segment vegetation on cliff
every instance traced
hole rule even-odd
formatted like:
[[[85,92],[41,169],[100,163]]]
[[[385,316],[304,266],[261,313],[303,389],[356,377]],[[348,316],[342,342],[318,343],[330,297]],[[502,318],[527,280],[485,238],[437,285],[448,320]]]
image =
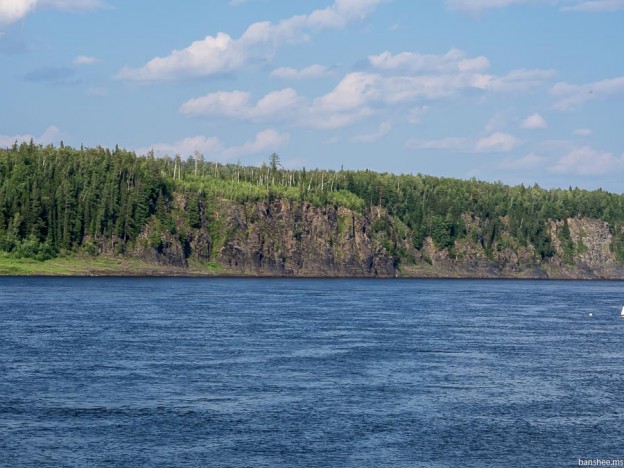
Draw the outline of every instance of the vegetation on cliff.
[[[376,267],[391,275],[391,268],[379,267],[379,259],[389,260],[392,267],[431,263],[436,252],[444,252],[448,261],[462,262],[468,257],[491,264],[514,257],[520,269],[556,260],[563,265],[573,265],[589,248],[583,242],[583,226],[572,225],[574,219],[589,219],[606,223],[610,257],[617,264],[624,262],[624,196],[612,193],[574,189],[545,190],[537,186],[527,187],[417,175],[397,175],[367,171],[290,170],[280,167],[278,155],[272,155],[261,168],[206,162],[199,153],[187,159],[141,156],[119,149],[38,146],[30,142],[0,151],[0,250],[8,257],[44,260],[61,255],[119,255],[185,267],[189,260],[241,267],[248,260],[231,261],[243,251],[248,258],[256,258],[244,268],[260,268],[270,258],[276,273],[297,274],[289,264],[302,266],[314,256],[299,244],[321,236],[331,261],[322,274],[331,274],[333,268],[368,274],[354,266],[358,261],[376,275]]]

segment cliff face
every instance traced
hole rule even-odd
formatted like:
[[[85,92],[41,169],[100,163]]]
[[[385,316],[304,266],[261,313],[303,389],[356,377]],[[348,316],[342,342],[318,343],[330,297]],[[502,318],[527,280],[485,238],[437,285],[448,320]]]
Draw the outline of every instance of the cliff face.
[[[239,204],[224,202],[210,208],[201,207],[201,222],[198,228],[190,226],[184,214],[187,207],[183,199],[177,199],[176,229],[165,230],[152,223],[142,232],[134,246],[124,254],[163,265],[186,267],[190,261],[217,263],[227,274],[279,276],[389,277],[404,276],[408,277],[555,278],[624,278],[624,269],[611,249],[612,235],[608,224],[599,220],[574,218],[550,222],[549,229],[554,255],[541,260],[532,245],[523,245],[504,231],[499,245],[484,247],[481,220],[467,214],[464,219],[469,235],[456,241],[450,248],[439,249],[429,236],[418,250],[412,244],[412,234],[406,226],[377,207],[358,212],[342,207],[330,206],[321,208],[309,204],[284,200]]]
[[[551,269],[552,273],[562,277],[596,277],[615,278],[622,277],[624,273],[623,266],[617,262],[616,258],[611,248],[613,238],[608,224],[600,220],[570,218],[564,221],[551,222],[550,229],[556,254],[547,266]],[[568,226],[569,236],[565,234],[564,224]],[[566,252],[566,240],[567,242],[568,252]]]
[[[284,201],[278,201],[270,204],[260,203],[244,206],[232,205],[222,214],[225,237],[223,245],[216,254],[216,259],[229,271],[242,274],[259,274],[301,276],[368,276],[391,277],[397,274],[394,259],[383,246],[383,235],[374,234],[370,216],[357,214],[343,207],[330,207],[320,208]]]

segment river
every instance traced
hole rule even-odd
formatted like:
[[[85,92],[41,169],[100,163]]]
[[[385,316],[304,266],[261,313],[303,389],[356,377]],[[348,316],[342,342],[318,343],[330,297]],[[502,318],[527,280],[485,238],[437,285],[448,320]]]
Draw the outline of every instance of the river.
[[[624,459],[624,319],[619,316],[624,300],[624,282],[590,281],[144,278],[4,278],[0,278],[0,461],[3,466],[489,466],[576,466],[585,459]]]

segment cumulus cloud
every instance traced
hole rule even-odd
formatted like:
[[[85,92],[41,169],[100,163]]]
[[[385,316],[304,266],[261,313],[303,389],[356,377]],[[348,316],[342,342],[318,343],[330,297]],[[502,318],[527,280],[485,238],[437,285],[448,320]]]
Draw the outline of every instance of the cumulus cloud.
[[[555,165],[550,168],[552,172],[567,174],[592,175],[600,175],[624,170],[624,154],[617,156],[610,152],[603,152],[596,150],[589,146],[582,146],[571,150],[557,161]]]
[[[223,116],[241,120],[288,119],[296,125],[321,129],[334,129],[351,125],[372,115],[379,109],[385,107],[402,107],[410,122],[418,123],[427,107],[426,102],[436,100],[454,98],[471,91],[485,93],[522,92],[543,84],[544,80],[552,74],[547,70],[514,70],[503,76],[483,75],[480,69],[490,63],[483,57],[471,58],[459,50],[454,49],[439,56],[408,53],[394,55],[385,52],[368,58],[373,70],[349,72],[328,93],[314,98],[304,98],[291,88],[282,89],[268,94],[255,103],[248,92],[242,91],[217,92],[189,100],[181,106],[180,112],[190,115]]]
[[[502,76],[498,76],[486,74],[475,74],[471,83],[472,86],[479,89],[488,90],[496,93],[519,92],[524,92],[541,85],[548,79],[555,75],[555,70],[533,69],[516,69]]]
[[[221,92],[210,93],[205,96],[192,99],[184,103],[180,109],[181,113],[190,115],[221,116],[244,120],[255,120],[263,118],[284,118],[288,112],[296,108],[300,99],[296,92],[291,88],[287,88],[269,93],[254,104],[251,103],[251,93],[241,91]]]
[[[286,145],[290,139],[289,134],[277,131],[273,129],[267,129],[256,134],[254,139],[246,142],[240,146],[230,147],[223,151],[223,157],[228,160],[243,156],[273,151]]]
[[[539,113],[534,113],[523,120],[521,126],[526,129],[542,129],[547,128],[547,123],[543,117]]]
[[[41,144],[45,145],[54,143],[61,138],[62,134],[60,130],[57,126],[51,125],[41,135],[37,137],[30,134],[4,135],[0,135],[0,147],[10,147],[16,142],[19,144],[33,140],[37,144]]]
[[[455,137],[447,137],[440,139],[428,140],[414,139],[410,140],[406,143],[406,147],[412,149],[429,149],[450,150],[458,152],[473,153],[504,152],[509,152],[516,148],[520,143],[518,139],[512,135],[500,132],[495,132],[490,135],[473,140],[469,138]]]
[[[386,51],[378,55],[369,55],[369,63],[376,69],[395,76],[393,86],[401,86],[411,88],[410,95],[418,95],[431,98],[454,95],[458,90],[469,88],[479,89],[498,93],[527,91],[541,85],[548,79],[555,75],[553,70],[533,69],[517,69],[501,76],[483,73],[490,65],[489,60],[483,56],[471,57],[461,50],[453,49],[441,55],[406,52],[395,54]],[[404,97],[401,92],[399,99]]]
[[[106,2],[102,0],[2,0],[0,3],[0,25],[12,23],[21,19],[31,12],[40,7],[47,7],[64,10],[86,10],[103,8],[108,6]]]
[[[8,1],[4,1],[0,2],[0,25],[7,24],[17,21],[25,16],[34,9],[37,3],[37,0],[12,0]]]
[[[185,157],[194,154],[194,151],[198,151],[206,155],[217,155],[223,151],[223,145],[217,137],[194,136],[188,137],[173,143],[158,143],[151,146],[137,149],[137,153],[141,154],[145,154],[152,151],[159,156],[171,156],[179,154]]]
[[[378,99],[381,95],[381,91],[380,87],[381,79],[379,76],[363,72],[354,72],[346,75],[331,92],[316,99],[313,104],[314,109],[321,111],[337,112],[354,109],[362,106],[371,101]]]
[[[383,70],[405,70],[414,72],[433,71],[454,71],[465,72],[481,70],[488,68],[490,64],[488,59],[484,56],[480,56],[472,58],[468,57],[465,52],[457,49],[451,49],[445,55],[423,54],[412,52],[403,52],[395,54],[386,51],[378,55],[373,55],[369,56],[369,61],[373,67]]]
[[[517,139],[512,135],[500,132],[496,132],[488,136],[480,138],[476,141],[475,150],[477,152],[508,152],[513,150],[519,143]]]
[[[552,76],[550,72],[541,70],[527,71],[513,71],[502,77],[488,76],[488,83],[483,83],[482,74],[472,72],[472,68],[462,68],[457,66],[461,61],[466,60],[465,56],[453,54],[455,63],[451,65],[448,60],[448,53],[437,61],[430,57],[426,60],[436,71],[425,71],[418,73],[412,67],[408,70],[402,69],[403,65],[392,64],[392,57],[384,56],[380,61],[374,60],[378,67],[385,68],[378,73],[362,71],[348,73],[331,92],[314,100],[309,113],[323,117],[347,112],[353,117],[373,113],[374,109],[383,106],[403,105],[413,107],[413,104],[443,99],[454,98],[472,90],[498,93],[527,91],[542,84],[546,77]],[[418,123],[421,112],[409,117]],[[421,104],[420,110],[427,108]]]
[[[325,76],[329,74],[330,68],[321,65],[315,64],[299,70],[289,67],[284,67],[274,70],[271,74],[272,77],[286,80],[293,80],[313,78]]]
[[[158,143],[150,146],[137,149],[137,153],[142,154],[152,151],[157,155],[162,156],[166,155],[171,156],[178,154],[185,158],[197,151],[212,159],[224,161],[230,160],[238,157],[276,150],[287,144],[289,140],[289,134],[279,132],[273,129],[267,129],[256,134],[253,140],[249,140],[239,146],[226,147],[217,137],[207,137],[202,135],[198,136],[188,137],[173,143]]]
[[[550,90],[551,95],[557,99],[554,108],[561,110],[569,110],[577,108],[589,100],[620,94],[624,94],[624,75],[620,77],[578,85],[561,82],[555,84]]]
[[[322,129],[333,129],[343,127],[356,122],[372,114],[372,110],[363,105],[366,101],[367,97],[364,89],[367,81],[365,77],[352,76],[342,82],[333,91],[310,102],[298,95],[296,91],[291,88],[270,92],[256,102],[252,102],[250,93],[239,91],[211,93],[205,96],[189,100],[180,107],[180,113],[191,115],[214,116],[225,116],[233,119],[258,121],[267,119],[272,120],[292,119],[293,124]]]
[[[306,39],[309,33],[322,29],[343,27],[353,21],[359,20],[369,15],[382,0],[336,0],[332,5],[324,9],[316,10],[307,15],[297,15],[274,24],[268,21],[252,23],[237,40],[226,33],[221,32],[193,43],[185,49],[175,50],[165,57],[156,57],[140,68],[123,68],[118,75],[119,78],[143,81],[168,80],[184,77],[193,77],[208,76],[232,72],[252,63],[261,63],[270,60],[278,47],[284,44],[301,42]]]

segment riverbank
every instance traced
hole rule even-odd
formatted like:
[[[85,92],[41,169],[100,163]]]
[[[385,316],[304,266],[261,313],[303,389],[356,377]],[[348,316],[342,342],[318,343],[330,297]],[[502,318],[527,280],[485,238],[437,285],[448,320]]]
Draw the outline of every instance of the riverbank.
[[[180,267],[150,263],[136,259],[115,257],[60,257],[43,261],[21,258],[15,258],[0,256],[0,276],[219,276],[227,274],[220,266],[213,264],[206,264],[192,263],[187,267]]]
[[[99,276],[103,277],[116,276],[181,277],[285,277],[318,278],[437,278],[460,279],[523,279],[584,280],[593,279],[624,280],[623,276],[613,275],[602,276],[586,272],[557,269],[534,269],[510,273],[509,271],[497,271],[491,268],[479,269],[459,269],[437,268],[431,265],[406,265],[399,268],[394,276],[382,275],[371,275],[367,276],[338,274],[330,272],[323,274],[280,274],[274,271],[244,271],[227,269],[215,262],[207,263],[192,261],[185,267],[147,262],[134,258],[107,256],[94,257],[84,256],[64,256],[42,261],[24,258],[15,258],[8,256],[0,256],[0,276],[73,276],[80,277]]]

